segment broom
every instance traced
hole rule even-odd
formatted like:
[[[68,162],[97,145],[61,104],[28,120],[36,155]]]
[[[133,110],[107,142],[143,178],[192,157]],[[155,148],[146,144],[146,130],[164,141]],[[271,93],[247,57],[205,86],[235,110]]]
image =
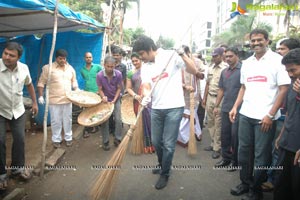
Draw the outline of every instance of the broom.
[[[144,142],[143,127],[143,118],[142,116],[138,118],[137,121],[136,127],[133,135],[131,144],[131,148],[130,152],[135,155],[137,155],[142,154],[144,149],[144,145],[143,140]]]
[[[197,154],[197,149],[195,135],[194,118],[194,108],[195,104],[194,99],[194,91],[190,91],[190,132],[188,146],[188,155],[189,155],[193,156]],[[193,85],[193,77],[192,73],[190,78],[191,82],[191,85]]]
[[[107,199],[109,198],[112,191],[113,185],[120,170],[116,169],[109,169],[101,172],[96,179],[90,191],[90,196],[92,200],[103,199]],[[132,136],[135,129],[137,125],[137,123],[142,114],[141,114],[144,108],[144,106],[143,105],[138,113],[137,118],[135,121],[134,125],[131,125],[129,129],[116,150],[115,151],[112,157],[108,162],[106,166],[110,166],[114,167],[119,168],[125,156],[129,141]],[[167,63],[160,74],[158,78],[158,81],[155,82],[151,90],[149,95],[151,95],[154,89],[159,81],[166,70],[167,67],[170,62],[176,51],[174,51],[170,57]]]

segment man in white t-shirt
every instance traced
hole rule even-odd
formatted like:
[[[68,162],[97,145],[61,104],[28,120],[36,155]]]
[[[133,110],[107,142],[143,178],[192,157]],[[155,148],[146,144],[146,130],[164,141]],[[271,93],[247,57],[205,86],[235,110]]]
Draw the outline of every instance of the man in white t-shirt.
[[[241,184],[231,189],[231,194],[236,196],[247,193],[241,200],[258,200],[263,198],[263,194],[261,189],[261,185],[266,175],[266,171],[270,165],[272,149],[272,141],[275,133],[276,125],[276,120],[280,117],[280,113],[279,109],[287,92],[290,79],[281,62],[282,57],[268,48],[269,41],[267,31],[260,29],[255,29],[250,34],[250,45],[255,54],[243,62],[243,66],[241,70],[241,88],[235,104],[229,114],[231,122],[234,122],[237,112],[238,107],[242,102],[239,118],[239,138],[238,163],[241,168],[240,174]]]
[[[183,66],[186,66],[187,73],[188,72],[195,75],[198,73],[194,62],[184,54],[184,51],[178,51],[178,56],[174,51],[170,51],[157,48],[152,39],[146,36],[142,36],[133,44],[133,52],[137,52],[144,62],[141,73],[143,92],[144,97],[142,101],[142,105],[146,106],[152,98],[151,123],[152,141],[158,158],[159,168],[153,170],[153,174],[160,174],[160,177],[155,186],[156,189],[163,189],[167,184],[174,153],[179,130],[180,123],[184,109],[184,101],[182,85],[182,77],[181,70]],[[165,67],[166,68],[162,74],[162,72]]]

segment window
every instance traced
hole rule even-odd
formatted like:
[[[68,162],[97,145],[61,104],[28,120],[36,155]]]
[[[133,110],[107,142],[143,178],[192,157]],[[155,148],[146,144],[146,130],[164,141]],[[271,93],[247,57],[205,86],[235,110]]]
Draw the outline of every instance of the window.
[[[210,29],[207,33],[207,37],[210,38],[211,38],[211,33]]]
[[[212,22],[207,22],[207,28],[210,29],[212,28]]]
[[[211,41],[207,39],[206,42],[206,47],[210,47],[210,45]]]

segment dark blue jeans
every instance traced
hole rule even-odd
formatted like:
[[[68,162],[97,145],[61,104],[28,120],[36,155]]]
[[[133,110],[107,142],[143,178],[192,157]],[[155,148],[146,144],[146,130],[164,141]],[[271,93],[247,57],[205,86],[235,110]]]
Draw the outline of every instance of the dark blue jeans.
[[[16,167],[24,167],[25,161],[25,141],[24,143],[25,135],[25,114],[24,114],[17,119],[15,119],[9,120],[1,116],[0,117],[0,175],[6,174],[6,172],[7,172],[5,168],[6,164],[6,123],[8,123],[10,127],[13,139],[11,156],[12,158],[11,166]]]
[[[152,141],[155,148],[158,159],[159,164],[162,170],[161,175],[169,176],[170,170],[172,163],[174,153],[179,131],[179,127],[182,116],[185,107],[178,107],[180,108],[162,109],[151,109],[151,125]]]
[[[240,115],[239,122],[239,139],[238,160],[239,166],[242,168],[240,172],[240,178],[242,183],[246,184],[255,192],[261,192],[261,183],[265,180],[266,176],[267,167],[269,167],[271,163],[272,141],[274,137],[276,126],[276,121],[273,121],[272,128],[267,132],[261,132],[261,125],[259,122],[260,120],[249,118],[243,115]]]
[[[238,164],[237,160],[238,144],[238,126],[239,122],[238,117],[233,124],[232,122],[231,124],[229,117],[229,112],[222,112],[221,115],[221,141],[222,157],[224,160],[228,160],[232,162],[235,166],[236,165]]]

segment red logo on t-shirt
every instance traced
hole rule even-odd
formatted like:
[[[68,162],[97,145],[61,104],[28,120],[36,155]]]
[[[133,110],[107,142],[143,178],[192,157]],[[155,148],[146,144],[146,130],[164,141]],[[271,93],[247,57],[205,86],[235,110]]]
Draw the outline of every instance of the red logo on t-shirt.
[[[168,77],[168,73],[166,72],[165,72],[161,75],[160,79],[167,78]],[[158,81],[159,75],[154,77],[152,79],[153,83],[154,82]]]
[[[267,82],[267,77],[263,76],[252,76],[254,77],[249,77],[247,78],[247,82]]]

